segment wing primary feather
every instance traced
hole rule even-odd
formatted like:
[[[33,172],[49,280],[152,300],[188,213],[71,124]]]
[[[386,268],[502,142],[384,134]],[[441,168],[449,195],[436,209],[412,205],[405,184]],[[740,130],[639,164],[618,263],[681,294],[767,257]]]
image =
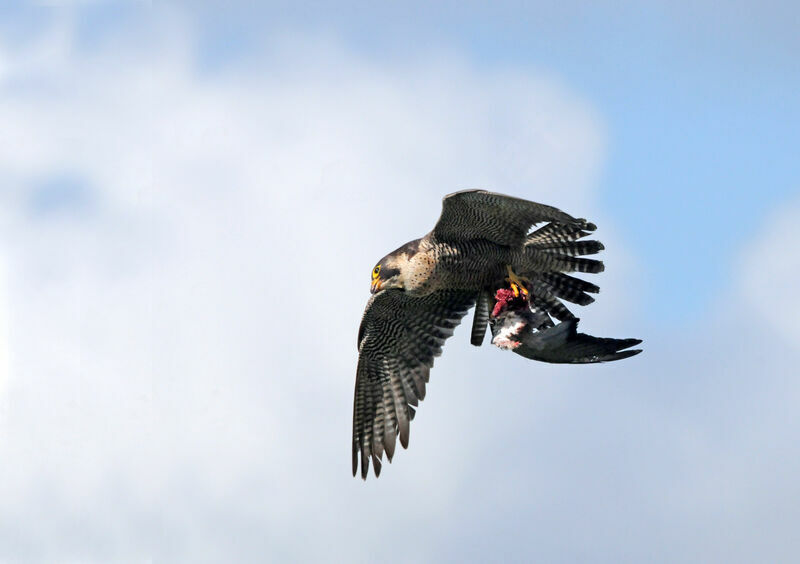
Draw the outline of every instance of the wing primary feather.
[[[384,446],[387,458],[391,462],[395,453],[396,439],[396,433],[394,424],[387,419],[385,422],[384,443]]]
[[[404,449],[408,447],[409,435],[409,421],[407,409],[407,403],[406,405],[396,393],[394,397],[396,411],[397,413],[400,442]]]
[[[385,415],[385,411],[384,402],[380,401],[377,405],[376,410],[376,415],[373,423],[372,434],[372,454],[380,459],[383,453],[383,449],[384,431],[385,427],[384,423]]]
[[[388,458],[390,462],[394,454],[396,435],[397,417],[395,404],[391,387],[388,386],[384,388],[383,400],[385,414],[384,421],[384,437],[383,444]]]
[[[479,293],[475,307],[470,341],[473,346],[481,346],[485,336],[486,330],[488,326],[491,309],[491,292],[484,290]]]

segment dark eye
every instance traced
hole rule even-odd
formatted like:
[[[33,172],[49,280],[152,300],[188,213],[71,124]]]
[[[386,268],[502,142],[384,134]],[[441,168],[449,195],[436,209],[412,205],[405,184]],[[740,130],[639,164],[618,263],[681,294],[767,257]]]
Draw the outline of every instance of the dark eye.
[[[380,266],[379,265],[375,267],[373,271],[373,275],[376,276],[379,274],[380,270]]]

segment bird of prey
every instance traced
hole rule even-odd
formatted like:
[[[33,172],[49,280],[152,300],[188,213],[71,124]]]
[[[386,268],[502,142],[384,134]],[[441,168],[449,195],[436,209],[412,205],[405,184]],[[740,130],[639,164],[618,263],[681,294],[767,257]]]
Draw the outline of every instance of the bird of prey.
[[[371,292],[358,333],[358,360],[354,400],[352,447],[352,470],[355,477],[360,459],[362,478],[366,479],[371,459],[376,477],[380,475],[383,452],[390,462],[394,454],[397,434],[404,449],[409,443],[409,425],[419,401],[424,398],[434,357],[440,356],[443,344],[471,307],[476,306],[470,342],[479,347],[489,326],[499,347],[510,322],[520,334],[512,337],[510,349],[526,358],[555,363],[589,363],[616,360],[637,354],[641,350],[623,350],[642,342],[637,339],[608,339],[577,333],[577,319],[560,300],[586,305],[595,300],[588,294],[600,292],[598,286],[565,273],[569,272],[598,273],[604,269],[602,261],[582,257],[594,254],[605,248],[598,240],[581,240],[597,227],[584,219],[577,219],[551,206],[481,190],[467,190],[444,196],[441,215],[431,233],[407,243],[381,259],[372,269]],[[498,314],[493,292],[506,286],[524,298],[524,308]],[[531,232],[535,225],[545,222],[543,226]]]

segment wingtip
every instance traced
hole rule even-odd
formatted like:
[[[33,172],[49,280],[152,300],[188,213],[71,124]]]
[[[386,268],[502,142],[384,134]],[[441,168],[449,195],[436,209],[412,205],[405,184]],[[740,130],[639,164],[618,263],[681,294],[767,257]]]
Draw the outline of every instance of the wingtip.
[[[395,450],[395,436],[392,430],[392,433],[387,433],[384,440],[384,449],[388,460],[391,464],[394,454]]]
[[[643,342],[641,339],[631,338],[625,339],[619,339],[620,343],[619,350],[626,349],[640,344]]]
[[[405,428],[401,427],[400,437],[400,441],[403,448],[406,449],[408,448],[409,438],[409,426],[405,426]]]
[[[625,359],[637,355],[642,352],[642,349],[635,349],[629,350],[621,351],[609,356],[610,357],[602,361],[612,361]]]

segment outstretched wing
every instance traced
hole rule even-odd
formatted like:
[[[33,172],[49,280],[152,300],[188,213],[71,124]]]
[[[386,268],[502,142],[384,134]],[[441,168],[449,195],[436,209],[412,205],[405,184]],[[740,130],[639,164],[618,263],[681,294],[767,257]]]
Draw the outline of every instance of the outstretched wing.
[[[357,369],[354,402],[352,448],[352,470],[355,477],[358,467],[359,452],[361,457],[361,477],[366,479],[371,457],[376,477],[380,474],[383,451],[391,462],[398,432],[402,446],[407,448],[409,435],[409,423],[415,412],[414,408],[425,396],[425,387],[434,358],[440,355],[444,343],[476,300],[476,292],[444,290],[421,297],[413,297],[400,290],[388,289],[375,294],[367,303],[359,332],[359,357]]]
[[[516,247],[522,245],[532,225],[545,221],[594,227],[583,219],[576,219],[554,207],[504,195],[480,190],[467,190],[444,196],[442,212],[432,234],[437,242],[454,242],[475,239],[485,239],[501,245]]]

